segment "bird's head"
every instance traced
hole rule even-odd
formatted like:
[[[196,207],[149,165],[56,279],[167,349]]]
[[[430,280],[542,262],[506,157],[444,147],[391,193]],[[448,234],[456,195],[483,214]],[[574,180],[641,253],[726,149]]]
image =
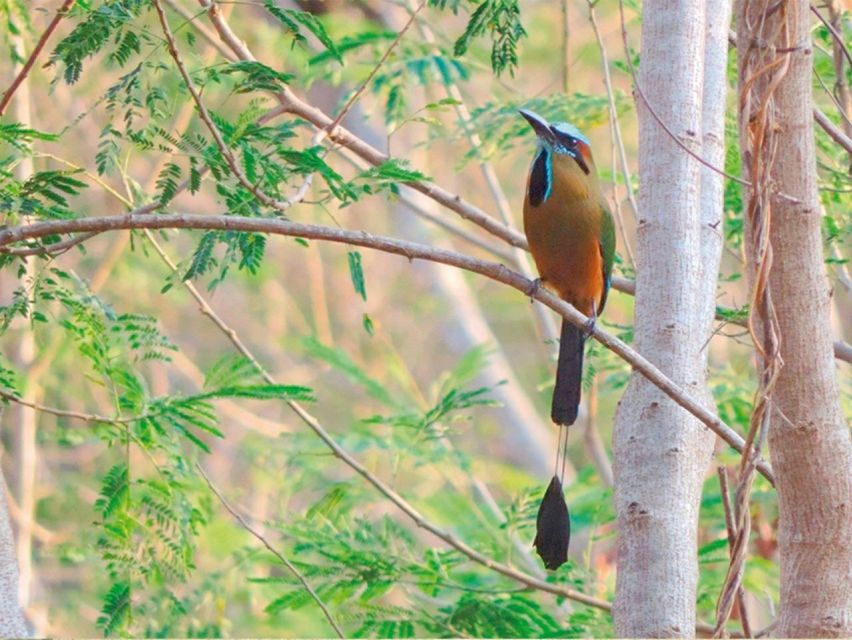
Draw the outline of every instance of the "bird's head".
[[[590,174],[589,163],[591,159],[591,153],[589,141],[579,130],[576,126],[566,122],[550,123],[539,115],[529,110],[520,110],[520,113],[532,127],[542,145],[555,154],[563,155],[571,157],[585,174]]]

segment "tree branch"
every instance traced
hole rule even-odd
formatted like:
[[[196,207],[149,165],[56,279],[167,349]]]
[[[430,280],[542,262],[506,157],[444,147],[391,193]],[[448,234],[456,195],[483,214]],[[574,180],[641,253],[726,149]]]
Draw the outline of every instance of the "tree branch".
[[[813,112],[815,120],[831,138],[847,151],[847,152],[852,157],[852,138],[849,137],[832,122],[825,113],[821,111],[818,107],[814,106]]]
[[[186,86],[196,105],[200,117],[210,132],[216,145],[235,178],[264,205],[283,213],[298,201],[294,198],[284,202],[271,197],[258,187],[250,182],[226,143],[221,133],[209,113],[199,93],[192,80],[180,55],[160,0],[153,0],[153,4],[156,10],[169,51]],[[297,193],[304,197],[304,190],[300,189]]]
[[[37,239],[48,235],[124,229],[162,229],[166,228],[215,229],[292,236],[350,244],[404,256],[410,260],[419,259],[430,260],[471,271],[508,285],[540,301],[580,328],[587,326],[588,318],[544,288],[535,289],[532,281],[500,264],[484,261],[461,254],[416,243],[375,235],[365,232],[298,223],[277,219],[240,217],[223,215],[214,216],[170,214],[130,214],[124,215],[43,222],[0,230],[0,252],[6,252],[9,244],[29,239]],[[621,357],[682,407],[691,413],[741,454],[745,442],[737,433],[643,357],[619,339],[603,331],[598,325],[590,332],[599,342]],[[757,467],[769,481],[773,482],[771,468],[763,459]]]
[[[483,210],[442,188],[431,183],[415,181],[404,184],[430,198],[512,246],[528,250],[528,244],[524,235],[500,222]],[[319,109],[299,99],[292,91],[285,87],[276,97],[280,103],[280,107],[274,110],[274,115],[290,113],[306,120],[320,130],[325,129],[334,121]],[[217,5],[211,0],[198,0],[199,4],[206,12],[220,38],[240,60],[255,60],[254,56],[244,43],[236,36],[221,14]],[[379,166],[391,158],[342,127],[338,126],[329,138],[373,166]],[[612,286],[617,290],[633,295],[635,291],[635,282],[623,277],[613,275]],[[852,346],[838,340],[835,344],[835,354],[838,358],[852,363]]]
[[[3,95],[2,100],[0,100],[0,116],[2,116],[17,89],[28,75],[32,67],[52,34],[56,29],[59,23],[67,14],[76,2],[76,0],[65,0],[54,16],[41,36],[26,62],[10,86]]]
[[[459,215],[466,220],[470,221],[502,239],[512,246],[526,248],[527,244],[524,236],[491,216],[481,209],[466,202],[459,196],[429,182],[413,181],[405,184],[431,198]],[[319,109],[301,100],[289,88],[285,87],[275,95],[286,111],[309,122],[318,129],[326,129],[333,123],[333,119]],[[348,148],[374,166],[379,166],[389,161],[390,157],[341,126],[339,126],[328,136],[334,143]],[[208,16],[220,37],[241,60],[256,60],[246,45],[236,36],[222,16],[215,2],[208,0],[198,0],[199,4],[207,10]]]

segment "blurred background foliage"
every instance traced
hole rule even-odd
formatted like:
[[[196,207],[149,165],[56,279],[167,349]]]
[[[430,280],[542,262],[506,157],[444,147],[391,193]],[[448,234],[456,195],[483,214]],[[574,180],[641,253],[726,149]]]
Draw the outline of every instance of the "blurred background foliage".
[[[226,232],[106,233],[55,257],[3,258],[1,383],[4,393],[88,418],[30,410],[10,401],[3,410],[3,465],[22,569],[22,595],[28,617],[41,636],[331,636],[332,629],[295,577],[230,515],[195,467],[199,463],[227,501],[300,570],[348,636],[571,637],[612,635],[609,613],[522,586],[474,562],[419,528],[339,459],[290,410],[284,400],[302,401],[343,447],[435,524],[492,558],[544,576],[530,552],[537,504],[556,443],[547,415],[552,382],[552,348],[528,300],[515,290],[449,268],[321,242]],[[306,199],[288,212],[290,219],[408,238],[490,259],[511,260],[507,245],[424,200],[401,197],[401,182],[427,178],[492,213],[497,192],[480,167],[487,162],[505,193],[516,228],[534,139],[516,109],[524,107],[580,126],[591,139],[602,179],[620,220],[618,274],[631,277],[634,218],[625,187],[636,189],[636,122],[616,2],[505,0],[431,0],[377,71],[343,123],[394,159],[368,171],[312,142],[313,128],[292,116],[261,120],[284,84],[333,117],[371,74],[416,6],[396,0],[220,2],[218,8],[259,61],[229,63],[200,5],[186,0],[163,2],[183,58],[218,127],[253,185],[282,200],[315,174]],[[199,118],[170,56],[150,1],[78,0],[0,124],[0,198],[5,224],[118,213],[155,200],[172,212],[272,216],[234,177]],[[571,559],[546,580],[612,601],[616,539],[608,451],[613,413],[630,370],[597,343],[590,345],[585,416],[569,435],[568,499],[572,518]],[[848,340],[852,307],[847,261],[852,199],[849,156],[817,127],[828,270],[834,290],[836,338]],[[722,320],[709,340],[712,389],[722,419],[742,432],[747,426],[755,387],[748,333]],[[744,581],[754,626],[769,624],[778,598],[775,494],[759,477],[752,502],[753,538]],[[717,475],[709,469],[700,514],[698,618],[711,621],[729,558]],[[2,85],[7,87],[60,3],[0,0],[4,23]],[[741,187],[729,181],[725,198],[725,248],[718,301],[726,318],[735,318],[749,299],[743,276]],[[837,71],[829,29],[814,23],[815,94],[818,105],[837,123]],[[602,326],[630,341],[632,298],[614,291]],[[269,383],[211,319],[215,314],[279,384]],[[727,172],[740,173],[734,106],[729,109]],[[610,97],[621,128],[631,175],[626,177],[613,142]],[[629,42],[638,47],[640,5],[625,1]],[[736,465],[739,457],[720,445],[716,464]],[[435,217],[466,229],[474,240],[432,223]],[[612,94],[607,96],[601,53],[611,62]],[[192,282],[210,304],[206,312],[183,283]],[[849,410],[849,365],[839,364]],[[845,38],[851,33],[846,15],[838,20]]]

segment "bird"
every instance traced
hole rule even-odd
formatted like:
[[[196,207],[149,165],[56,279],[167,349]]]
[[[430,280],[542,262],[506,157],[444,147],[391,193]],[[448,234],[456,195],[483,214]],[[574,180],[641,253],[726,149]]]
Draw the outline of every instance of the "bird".
[[[575,126],[566,122],[551,123],[536,113],[523,109],[519,112],[532,128],[538,140],[527,180],[523,211],[524,230],[539,276],[535,286],[544,285],[589,318],[588,327],[580,328],[563,318],[550,418],[560,428],[558,441],[561,445],[564,430],[576,421],[579,409],[585,340],[605,306],[610,286],[616,246],[614,222],[599,182],[588,138]],[[548,569],[556,569],[567,560],[567,551],[570,538],[570,520],[564,498],[560,476],[564,476],[565,453],[562,445],[562,474],[559,473],[560,452],[557,448],[556,470],[540,506],[537,519],[536,549]]]

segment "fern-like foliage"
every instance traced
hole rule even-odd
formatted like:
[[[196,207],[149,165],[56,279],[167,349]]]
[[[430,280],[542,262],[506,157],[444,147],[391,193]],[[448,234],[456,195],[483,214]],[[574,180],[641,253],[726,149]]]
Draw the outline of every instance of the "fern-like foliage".
[[[58,139],[58,135],[36,130],[16,122],[8,122],[6,123],[0,123],[0,143],[9,144],[19,151],[26,151],[29,144],[35,141],[54,141]]]
[[[488,34],[491,39],[491,67],[498,76],[507,70],[512,76],[518,65],[518,44],[527,34],[522,24],[519,0],[470,0],[469,4],[475,6],[464,31],[455,42],[454,49],[455,55],[462,56],[467,52],[476,38]],[[456,14],[462,5],[461,0],[430,0],[429,4],[442,9],[450,9]]]
[[[97,622],[99,627],[101,627],[106,637],[113,636],[126,624],[130,617],[130,584],[126,582],[115,582],[104,597],[102,610]]]
[[[291,9],[285,9],[278,6],[275,0],[265,0],[264,6],[269,13],[274,16],[287,31],[293,36],[293,44],[307,45],[307,40],[302,33],[303,28],[317,38],[327,50],[337,61],[343,63],[340,53],[335,43],[329,35],[318,18],[313,13]]]
[[[111,59],[120,66],[126,64],[133,53],[139,53],[139,40],[136,34],[129,36],[130,30],[125,30],[142,10],[150,7],[150,3],[140,0],[108,0],[87,14],[85,18],[57,45],[50,57],[51,64],[60,63],[64,66],[63,77],[68,84],[76,83],[80,78],[85,60],[97,54],[111,42],[115,45],[115,50],[111,55]]]

